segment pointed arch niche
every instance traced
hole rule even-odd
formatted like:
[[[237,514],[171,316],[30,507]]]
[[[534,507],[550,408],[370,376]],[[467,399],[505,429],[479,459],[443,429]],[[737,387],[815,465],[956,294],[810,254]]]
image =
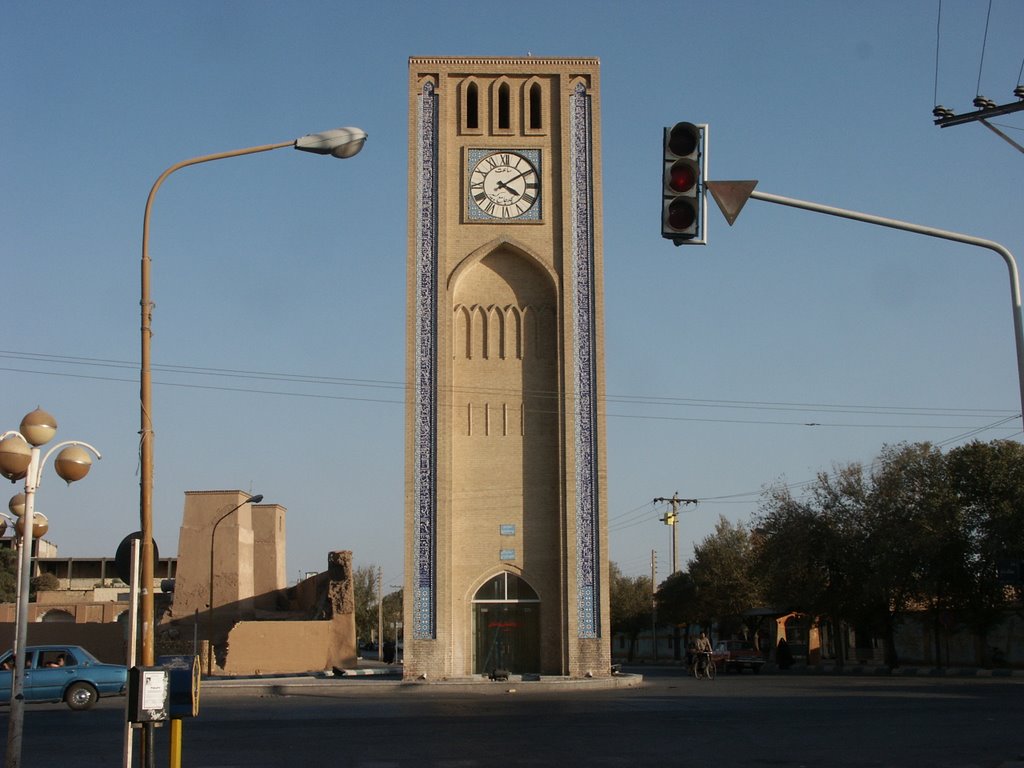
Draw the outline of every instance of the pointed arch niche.
[[[492,568],[500,550],[507,565],[522,569],[525,575],[558,563],[560,484],[558,442],[561,415],[558,378],[558,331],[555,282],[545,266],[525,250],[503,240],[465,259],[449,280],[452,297],[451,421],[452,427],[452,519],[460,521],[453,531],[453,550],[461,552],[471,572]],[[498,541],[499,527],[517,532]],[[545,572],[536,577],[558,578]],[[492,549],[480,544],[494,541]]]

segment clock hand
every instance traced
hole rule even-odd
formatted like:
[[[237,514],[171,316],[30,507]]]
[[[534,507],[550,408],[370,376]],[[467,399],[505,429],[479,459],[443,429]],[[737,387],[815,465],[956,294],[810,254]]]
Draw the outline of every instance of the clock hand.
[[[520,173],[516,176],[511,178],[506,181],[497,180],[496,186],[500,189],[505,189],[509,187],[509,183],[517,180],[521,178],[531,171],[525,171]]]

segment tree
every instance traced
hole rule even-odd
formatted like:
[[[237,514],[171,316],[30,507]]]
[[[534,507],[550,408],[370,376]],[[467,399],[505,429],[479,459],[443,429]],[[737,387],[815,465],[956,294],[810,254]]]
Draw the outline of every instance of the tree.
[[[702,622],[695,584],[689,573],[678,571],[665,579],[659,587],[655,595],[658,622],[663,625],[671,625],[673,629],[673,655],[676,660],[681,658],[682,646],[685,645],[690,633],[689,624]],[[678,632],[680,625],[685,625],[686,629],[681,639]]]
[[[1022,586],[1002,584],[997,576],[1000,561],[1020,561],[1024,556],[1024,446],[1014,441],[994,441],[989,443],[974,442],[951,450],[946,457],[950,483],[962,512],[970,547],[970,588],[964,595],[965,614],[978,639],[977,652],[981,661],[987,650],[987,633],[1009,603],[1020,603]]]
[[[867,540],[870,569],[867,578],[868,598],[883,629],[887,664],[894,667],[898,662],[895,649],[895,622],[898,614],[923,604],[930,605],[937,628],[940,612],[950,609],[965,576],[965,547],[941,452],[928,442],[885,447],[876,462],[866,506]]]
[[[667,577],[659,586],[655,595],[659,621],[665,624],[677,625],[695,623],[699,623],[701,619],[698,606],[694,581],[688,572],[679,571]]]
[[[722,635],[730,634],[742,628],[742,614],[759,603],[761,593],[753,566],[753,551],[750,533],[743,525],[732,523],[720,516],[714,532],[695,548],[694,557],[688,564],[688,571],[694,585],[697,612],[703,624],[710,624],[712,619],[718,619]]]
[[[392,640],[396,642],[401,635],[396,629],[396,624],[402,623],[403,619],[403,590],[399,589],[384,596],[382,601],[384,632],[385,639]]]
[[[359,566],[354,570],[353,581],[355,608],[356,633],[359,642],[367,642],[376,637],[378,621],[377,568],[373,566]]]
[[[937,660],[941,658],[940,634],[957,615],[971,623],[979,639],[979,655],[985,651],[985,634],[1007,604],[1008,596],[1018,600],[1021,593],[998,583],[999,559],[1020,559],[1024,554],[1024,446],[1008,441],[964,445],[945,455],[929,443],[885,445],[868,476],[857,463],[820,473],[799,499],[784,485],[767,492],[756,519],[754,537],[757,567],[768,599],[779,608],[797,610],[838,625],[845,621],[883,636],[888,665],[896,665],[895,628],[900,613],[925,608],[931,613]]]
[[[633,659],[637,637],[642,630],[651,626],[653,602],[652,585],[651,579],[645,576],[629,577],[623,574],[615,562],[610,562],[610,620],[612,632],[624,632],[629,638],[628,660]]]
[[[0,551],[0,602],[7,603],[11,603],[15,602],[17,587],[16,583],[17,563],[17,551],[12,549],[4,549]]]
[[[765,495],[756,519],[753,550],[755,567],[760,577],[766,600],[781,610],[816,611],[822,602],[824,565],[818,544],[820,524],[819,516],[811,503],[794,498],[788,486],[781,484],[770,489]]]

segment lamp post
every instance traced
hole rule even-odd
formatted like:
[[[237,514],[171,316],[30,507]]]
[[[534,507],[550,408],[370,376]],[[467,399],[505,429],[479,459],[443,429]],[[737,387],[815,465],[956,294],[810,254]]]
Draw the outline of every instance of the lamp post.
[[[304,136],[292,141],[252,147],[197,157],[177,163],[168,168],[159,176],[151,189],[145,206],[143,232],[141,266],[141,301],[140,444],[140,468],[141,588],[142,639],[141,648],[141,664],[150,667],[154,662],[154,602],[152,590],[153,572],[153,525],[152,516],[154,435],[152,425],[152,388],[150,362],[151,327],[153,304],[150,298],[150,261],[148,246],[151,213],[156,194],[165,179],[179,169],[206,162],[268,151],[291,146],[298,150],[345,159],[359,153],[368,135],[360,128],[346,127]]]
[[[217,519],[212,528],[210,546],[209,598],[207,613],[207,674],[213,675],[213,622],[214,600],[214,573],[215,551],[215,540],[217,529],[221,522],[246,504],[262,502],[263,497],[260,493],[249,498],[222,515]]]
[[[102,456],[92,445],[78,441],[67,441],[56,444],[41,456],[41,447],[53,438],[57,430],[56,420],[49,414],[38,408],[23,418],[19,431],[9,431],[0,436],[0,474],[14,482],[24,479],[24,504],[17,496],[9,506],[13,513],[21,512],[16,527],[21,536],[21,545],[15,629],[15,667],[12,682],[6,761],[7,768],[20,767],[25,704],[24,693],[28,607],[30,583],[32,539],[44,535],[48,528],[46,517],[34,511],[34,496],[41,482],[43,468],[53,452],[62,449],[53,463],[57,474],[69,484],[86,476],[92,464],[90,452],[98,459]]]
[[[1007,266],[1010,285],[1013,319],[1019,396],[1024,419],[1024,314],[1018,266],[1012,253],[1000,243],[983,238],[905,221],[778,195],[756,191],[757,180],[706,181],[706,188],[712,195],[731,227],[749,198],[880,226],[984,248],[999,254]]]

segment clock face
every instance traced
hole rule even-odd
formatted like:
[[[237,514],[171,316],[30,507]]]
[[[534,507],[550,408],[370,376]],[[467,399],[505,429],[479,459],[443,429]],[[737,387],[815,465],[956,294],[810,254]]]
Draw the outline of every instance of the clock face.
[[[480,156],[472,167],[469,178],[469,194],[471,202],[482,215],[477,218],[506,219],[518,219],[533,211],[531,218],[538,218],[535,207],[540,195],[540,180],[534,163],[523,154],[510,151],[491,151]]]

